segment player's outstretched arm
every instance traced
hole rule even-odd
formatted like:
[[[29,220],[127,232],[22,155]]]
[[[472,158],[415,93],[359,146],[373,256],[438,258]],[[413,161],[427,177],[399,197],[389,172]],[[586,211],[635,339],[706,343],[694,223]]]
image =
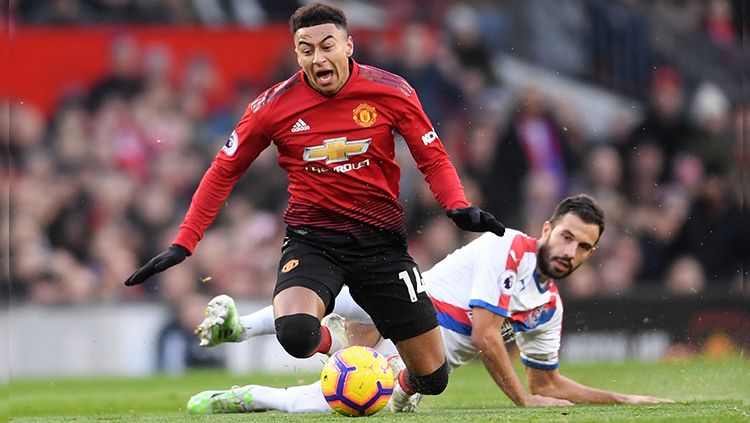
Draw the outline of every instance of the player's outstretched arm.
[[[474,306],[472,321],[472,340],[479,351],[482,361],[495,382],[516,405],[532,407],[557,406],[568,406],[574,404],[566,400],[535,394],[528,394],[514,370],[501,333],[501,327],[504,322],[504,318],[484,308]]]
[[[665,399],[648,396],[634,395],[625,394],[588,387],[572,380],[560,374],[558,369],[550,370],[544,370],[527,367],[526,372],[527,378],[531,392],[540,395],[566,399],[575,403],[621,403],[636,404],[659,403],[669,403],[674,401],[669,399]]]

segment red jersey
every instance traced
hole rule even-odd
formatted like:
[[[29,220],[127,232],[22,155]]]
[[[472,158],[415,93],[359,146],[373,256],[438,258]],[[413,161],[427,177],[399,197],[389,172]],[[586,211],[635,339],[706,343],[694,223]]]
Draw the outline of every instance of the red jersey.
[[[290,200],[283,218],[288,225],[327,229],[359,237],[384,230],[405,235],[403,207],[398,203],[400,170],[395,158],[394,132],[401,134],[436,198],[446,210],[468,206],[459,178],[412,87],[400,76],[352,61],[350,78],[335,96],[327,97],[308,85],[302,70],[287,80],[270,88],[253,101],[206,173],[193,197],[190,208],[174,242],[192,251],[226,200],[232,188],[256,157],[273,142],[277,146],[279,164],[288,174]]]

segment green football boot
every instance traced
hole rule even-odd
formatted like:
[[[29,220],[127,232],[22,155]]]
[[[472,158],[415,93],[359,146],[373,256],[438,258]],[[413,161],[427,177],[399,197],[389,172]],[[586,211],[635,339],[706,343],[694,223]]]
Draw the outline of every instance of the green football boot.
[[[240,342],[246,339],[245,329],[240,322],[235,303],[233,299],[227,295],[222,294],[213,298],[209,303],[205,310],[206,317],[198,326],[195,331],[200,340],[200,346],[211,347],[222,343],[231,342]]]
[[[242,387],[234,386],[229,390],[211,390],[201,392],[191,397],[188,402],[186,408],[188,414],[212,414],[243,413],[257,411],[263,411],[253,409],[252,385],[248,385]]]

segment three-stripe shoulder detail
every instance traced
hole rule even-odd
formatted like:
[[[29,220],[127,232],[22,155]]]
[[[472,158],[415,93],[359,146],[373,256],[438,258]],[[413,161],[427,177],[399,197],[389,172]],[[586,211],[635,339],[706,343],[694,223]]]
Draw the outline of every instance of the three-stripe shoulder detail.
[[[298,74],[296,74],[288,79],[267,90],[259,96],[251,103],[251,107],[254,113],[255,113],[267,104],[301,82]]]
[[[404,78],[395,74],[373,67],[364,65],[360,65],[360,75],[366,79],[371,81],[389,86],[398,90],[408,97],[411,96],[414,91],[413,89]]]

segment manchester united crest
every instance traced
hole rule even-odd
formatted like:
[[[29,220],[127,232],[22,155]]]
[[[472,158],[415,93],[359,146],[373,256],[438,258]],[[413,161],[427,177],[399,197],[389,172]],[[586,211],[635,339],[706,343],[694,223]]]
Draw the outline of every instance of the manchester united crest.
[[[299,263],[299,259],[292,259],[287,262],[284,265],[281,269],[282,273],[286,273],[297,267]]]
[[[359,125],[366,128],[372,126],[375,122],[377,118],[377,113],[376,108],[366,103],[362,103],[357,106],[353,111],[353,120]]]

